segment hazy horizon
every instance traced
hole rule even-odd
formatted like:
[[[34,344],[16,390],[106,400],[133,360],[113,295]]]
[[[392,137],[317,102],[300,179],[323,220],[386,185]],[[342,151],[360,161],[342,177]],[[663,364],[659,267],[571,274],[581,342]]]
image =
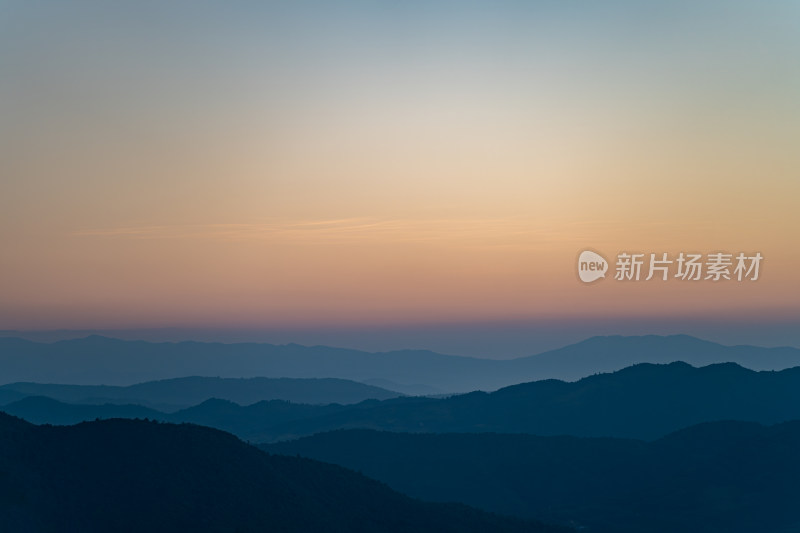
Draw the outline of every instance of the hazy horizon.
[[[463,324],[412,326],[374,329],[288,330],[222,330],[211,328],[196,328],[49,330],[0,330],[0,337],[18,337],[39,342],[52,342],[98,335],[123,340],[141,340],[151,342],[180,342],[185,341],[235,343],[297,344],[307,346],[326,346],[376,352],[403,350],[428,350],[444,354],[493,359],[509,359],[529,356],[581,342],[593,337],[618,336],[631,337],[652,335],[661,336],[686,335],[727,346],[746,345],[765,347],[789,347],[800,348],[796,324],[739,324],[735,328],[729,323],[710,323],[689,325],[685,322],[661,323],[657,326],[644,321],[611,327],[607,324]]]

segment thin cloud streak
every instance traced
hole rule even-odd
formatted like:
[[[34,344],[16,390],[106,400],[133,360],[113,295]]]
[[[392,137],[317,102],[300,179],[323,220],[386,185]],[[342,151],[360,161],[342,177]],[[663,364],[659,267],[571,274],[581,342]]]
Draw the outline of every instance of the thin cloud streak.
[[[540,240],[569,240],[570,229],[566,228],[557,229],[551,224],[543,225],[529,219],[507,218],[465,219],[434,219],[420,220],[398,219],[350,218],[342,219],[257,223],[226,223],[182,225],[133,226],[114,228],[77,230],[70,234],[75,237],[119,238],[136,239],[182,239],[239,240],[294,240],[304,242],[319,239],[329,243],[333,240],[350,241],[390,240],[394,242],[418,242],[471,240],[500,239],[499,245],[525,238]]]
[[[527,217],[485,218],[384,219],[369,217],[352,217],[323,220],[300,220],[245,223],[225,223],[133,226],[77,230],[71,233],[72,237],[147,240],[207,240],[221,242],[243,242],[252,241],[291,242],[299,244],[364,243],[436,243],[496,249],[527,249],[545,244],[556,243],[578,247],[590,245],[599,246],[607,242],[609,235],[624,235],[632,228],[623,220],[589,221],[543,221]],[[687,221],[684,226],[671,222],[670,229],[696,232],[700,228],[713,228],[716,222],[710,221]],[[658,221],[637,223],[637,229],[650,234],[662,228]]]

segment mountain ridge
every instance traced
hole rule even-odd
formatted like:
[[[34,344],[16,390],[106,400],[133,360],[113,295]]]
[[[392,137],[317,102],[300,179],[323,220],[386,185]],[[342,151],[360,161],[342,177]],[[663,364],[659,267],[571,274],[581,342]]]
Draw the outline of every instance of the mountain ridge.
[[[280,378],[336,378],[362,382],[374,380],[413,384],[421,391],[464,392],[475,390],[494,390],[517,383],[551,378],[572,381],[601,372],[611,372],[641,362],[663,363],[685,361],[697,366],[731,361],[755,370],[778,370],[800,365],[800,348],[764,348],[744,345],[726,346],[685,335],[665,336],[617,336],[593,337],[565,347],[515,359],[486,359],[440,354],[426,350],[404,350],[384,352],[371,352],[323,346],[308,347],[296,344],[230,343],[125,341],[96,335],[84,338],[41,343],[10,337],[0,338],[0,370],[9,382],[26,381],[55,383],[129,385],[139,382],[176,378],[192,375],[231,378],[261,377]]]
[[[307,405],[277,400],[263,401],[245,406],[217,399],[172,413],[149,412],[140,416],[173,422],[189,422],[220,428],[253,442],[271,442],[337,429],[360,428],[395,431],[444,433],[457,432],[493,432],[556,435],[562,434],[591,437],[622,437],[652,440],[683,427],[716,420],[730,419],[771,424],[800,418],[800,367],[777,371],[753,371],[732,363],[715,364],[697,368],[681,361],[662,365],[642,363],[612,373],[592,375],[575,382],[544,380],[514,385],[489,393],[479,391],[440,398],[420,397],[399,397],[382,400],[366,400],[356,404]],[[124,406],[100,406],[49,404],[27,398],[4,406],[4,411],[41,423],[67,423],[124,415]]]
[[[383,531],[388,533],[501,531],[510,533],[561,532],[565,529],[484,512],[461,505],[422,502],[397,493],[379,482],[344,468],[308,459],[267,454],[222,431],[189,424],[180,425],[117,419],[83,423],[72,426],[35,426],[0,413],[0,525],[0,529],[22,533],[97,533],[110,531],[155,532],[191,531],[201,533],[273,531],[292,533],[323,531],[334,533]]]
[[[227,378],[196,376],[187,376],[145,382],[124,386],[48,384],[25,382],[16,382],[0,386],[0,402],[5,394],[11,397],[15,395],[44,396],[69,403],[134,403],[167,411],[173,411],[199,404],[210,398],[226,399],[245,405],[264,400],[281,399],[298,403],[318,404],[341,403],[357,403],[366,399],[386,399],[403,395],[397,392],[375,386],[338,378]]]
[[[800,521],[800,510],[795,503],[800,497],[800,420],[772,425],[735,421],[701,423],[669,434],[653,442],[629,439],[489,433],[399,433],[360,429],[330,431],[295,440],[260,446],[267,451],[309,457],[356,469],[404,493],[440,501],[457,501],[497,512],[519,516],[536,516],[552,522],[573,523],[578,529],[603,533],[672,533],[679,531],[690,533],[775,533],[788,531]]]

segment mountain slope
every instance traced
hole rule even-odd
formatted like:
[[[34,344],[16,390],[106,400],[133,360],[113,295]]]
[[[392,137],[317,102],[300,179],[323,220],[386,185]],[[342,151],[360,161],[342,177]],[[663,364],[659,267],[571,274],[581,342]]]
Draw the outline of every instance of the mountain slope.
[[[703,422],[730,419],[771,424],[800,418],[800,367],[776,372],[754,372],[729,363],[696,368],[681,362],[666,365],[641,364],[610,374],[601,374],[573,382],[549,380],[520,384],[489,393],[478,392],[442,398],[404,397],[381,401],[371,400],[351,405],[311,406],[278,401],[262,402],[243,407],[231,402],[212,400],[191,408],[172,413],[154,413],[137,415],[175,422],[190,422],[213,426],[232,432],[249,441],[264,442],[290,438],[338,429],[362,428],[414,432],[508,432],[544,435],[607,436],[646,439],[654,439],[681,428]],[[9,404],[3,408],[6,412],[41,422],[73,421],[124,415],[110,407],[74,406],[73,418],[68,418],[72,406],[61,404],[50,414],[48,404],[42,401],[39,409],[30,400]]]
[[[595,373],[610,372],[641,363],[664,364],[679,361],[688,363],[695,367],[731,362],[752,370],[778,370],[800,366],[800,350],[791,347],[769,348],[750,346],[726,346],[685,335],[658,336],[654,335],[640,336],[606,336],[594,337],[578,343],[532,356],[512,360],[511,365],[522,375],[536,374],[545,377],[572,381]]]
[[[132,419],[138,418],[145,419],[165,420],[167,415],[163,412],[138,405],[130,404],[68,404],[47,397],[37,396],[29,396],[1,408],[4,412],[23,419],[34,424],[70,425],[97,419],[121,418]]]
[[[800,367],[779,372],[754,372],[732,364],[712,365],[697,369],[681,362],[666,365],[638,365],[610,374],[601,374],[573,382],[549,380],[520,384],[490,393],[477,392],[442,399],[404,398],[350,406],[346,409],[268,427],[263,418],[245,431],[252,431],[247,438],[254,440],[276,440],[337,429],[363,428],[413,432],[516,432],[543,435],[564,435],[653,439],[687,426],[710,421],[732,419],[771,424],[800,418]]]
[[[294,378],[250,378],[246,379],[203,377],[194,376],[147,382],[126,386],[70,385],[21,382],[0,386],[0,400],[3,394],[12,394],[32,396],[43,396],[69,403],[132,403],[159,408],[163,410],[175,410],[196,405],[212,398],[224,399],[244,405],[275,399],[307,404],[356,403],[368,399],[386,399],[396,397],[401,394],[378,387],[343,379],[323,378],[300,379]]]
[[[204,532],[267,531],[296,532],[343,532],[358,531],[413,532],[556,531],[548,526],[490,515],[463,506],[421,503],[394,492],[381,484],[343,468],[306,459],[270,456],[224,432],[191,425],[173,425],[139,421],[113,420],[62,427],[35,427],[0,414],[0,530],[20,532],[166,532],[183,531]]]
[[[488,510],[521,516],[533,516],[584,527],[587,531],[629,533],[672,533],[676,531],[691,533],[766,533],[786,531],[800,523],[800,453],[800,421],[767,427],[745,422],[718,422],[694,426],[650,443],[634,440],[492,434],[409,434],[354,430],[342,430],[262,447],[274,453],[298,454],[356,469],[405,493],[430,500],[465,502]]]
[[[422,350],[411,350],[377,353],[321,346],[277,345],[248,343],[232,344],[191,342],[171,343],[154,343],[139,341],[124,341],[95,336],[48,343],[38,343],[15,338],[0,338],[0,373],[7,382],[20,381],[85,384],[102,383],[120,385],[194,375],[237,377],[341,378],[362,382],[376,380],[413,384],[417,390],[460,392],[475,390],[492,390],[518,383],[551,378],[573,380],[599,372],[610,372],[638,363],[665,363],[681,361],[700,366],[713,363],[734,362],[755,370],[782,369],[800,365],[800,349],[724,346],[686,336],[597,337],[561,349],[512,360],[494,360],[444,355]]]

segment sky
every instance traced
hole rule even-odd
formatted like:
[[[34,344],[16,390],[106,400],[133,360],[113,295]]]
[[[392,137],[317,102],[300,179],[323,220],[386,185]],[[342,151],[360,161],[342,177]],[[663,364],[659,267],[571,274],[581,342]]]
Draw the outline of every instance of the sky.
[[[723,342],[800,345],[800,251],[796,243],[800,224],[800,6],[797,2],[469,1],[396,2],[0,1],[0,330],[109,330],[216,338],[347,345],[374,349],[432,347],[451,352],[520,355],[592,334],[687,332]],[[614,260],[620,251],[646,253],[761,253],[764,258],[758,281],[615,281]],[[590,285],[577,280],[576,257],[586,248],[599,252],[611,263],[611,275]]]

